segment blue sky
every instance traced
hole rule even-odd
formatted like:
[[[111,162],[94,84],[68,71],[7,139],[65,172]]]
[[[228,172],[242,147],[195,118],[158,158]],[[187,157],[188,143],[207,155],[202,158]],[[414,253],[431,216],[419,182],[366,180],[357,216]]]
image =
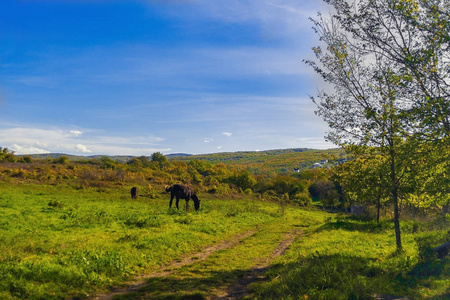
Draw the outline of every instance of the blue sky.
[[[248,151],[304,147],[321,149],[334,147],[323,140],[328,127],[314,112],[315,107],[308,97],[320,88],[321,81],[301,60],[313,57],[311,48],[319,43],[308,18],[323,10],[322,1],[290,0],[130,0],[126,1],[104,0],[1,0],[0,5],[1,16],[0,21],[0,145],[21,154],[57,152],[79,155],[150,155],[155,152],[200,154],[217,152]]]

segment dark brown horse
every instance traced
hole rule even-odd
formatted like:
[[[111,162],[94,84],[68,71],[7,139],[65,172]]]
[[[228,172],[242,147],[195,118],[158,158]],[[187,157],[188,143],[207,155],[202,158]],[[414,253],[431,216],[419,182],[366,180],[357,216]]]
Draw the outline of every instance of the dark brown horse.
[[[186,211],[188,208],[188,203],[191,198],[194,202],[194,206],[196,211],[198,211],[200,207],[200,201],[197,196],[192,189],[188,186],[178,184],[174,184],[174,185],[165,187],[166,192],[170,192],[171,194],[170,203],[169,208],[171,208],[172,204],[174,198],[176,198],[176,206],[178,210],[179,208],[179,199],[185,199],[186,201]]]
[[[137,199],[138,195],[138,189],[136,187],[132,187],[131,190],[131,195],[132,199]]]

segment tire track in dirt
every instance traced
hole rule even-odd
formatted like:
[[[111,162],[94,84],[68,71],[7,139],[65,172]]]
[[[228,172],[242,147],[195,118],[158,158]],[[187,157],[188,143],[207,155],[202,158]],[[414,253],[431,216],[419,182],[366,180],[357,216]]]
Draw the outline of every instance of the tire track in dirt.
[[[264,275],[270,268],[270,262],[276,258],[282,256],[297,237],[302,237],[303,232],[296,229],[285,234],[282,241],[278,244],[277,248],[273,251],[270,257],[266,258],[264,262],[259,263],[249,270],[246,275],[240,278],[233,284],[218,291],[215,295],[208,299],[217,300],[239,299],[248,295],[248,287],[251,283],[259,281],[266,279]]]
[[[217,251],[234,247],[240,243],[245,239],[256,233],[256,230],[251,230],[235,236],[232,240],[223,241],[222,243],[206,247],[201,252],[190,255],[183,258],[179,261],[174,261],[162,267],[162,270],[148,274],[139,276],[137,281],[125,287],[119,288],[112,288],[109,293],[99,294],[90,299],[101,300],[109,300],[118,295],[134,292],[139,290],[147,285],[145,279],[157,277],[166,277],[173,273],[178,268],[195,263],[196,262],[206,260],[209,256]]]

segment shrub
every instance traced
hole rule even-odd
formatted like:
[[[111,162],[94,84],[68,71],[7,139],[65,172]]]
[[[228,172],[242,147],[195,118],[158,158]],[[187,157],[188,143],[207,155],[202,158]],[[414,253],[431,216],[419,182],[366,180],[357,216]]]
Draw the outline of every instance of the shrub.
[[[297,195],[296,193],[292,199],[292,201],[296,204],[300,206],[307,206],[311,205],[312,201],[312,200],[308,193],[298,193]]]
[[[427,261],[436,257],[436,253],[433,249],[437,246],[445,241],[445,238],[443,233],[437,232],[439,233],[432,233],[434,234],[429,233],[423,234],[415,238],[416,243],[418,247],[419,257],[422,262]]]
[[[271,179],[270,180],[267,185],[268,189],[275,190],[279,196],[283,195],[287,193],[288,194],[292,197],[294,195],[298,193],[304,192],[306,190],[306,186],[304,182],[296,178],[290,176],[282,175],[277,175],[277,176]]]
[[[339,195],[335,187],[334,183],[328,180],[320,180],[312,184],[308,189],[310,194],[312,198],[317,198],[322,201],[322,204],[327,207],[335,207],[339,205]]]
[[[15,155],[14,156],[14,151],[11,151],[6,148],[1,148],[0,146],[0,162],[15,162],[17,159]]]
[[[63,155],[64,156],[61,156],[57,158],[54,159],[53,162],[59,164],[68,164],[69,162],[69,158],[67,156]]]
[[[25,163],[31,163],[33,159],[32,158],[30,155],[25,155],[27,156],[22,157],[21,161]]]
[[[254,176],[248,171],[241,171],[229,177],[229,182],[242,189],[242,190],[251,189],[255,186],[257,182]]]
[[[232,189],[230,188],[228,184],[219,184],[216,186],[214,186],[209,189],[208,192],[212,194],[225,195],[229,195],[232,193]]]

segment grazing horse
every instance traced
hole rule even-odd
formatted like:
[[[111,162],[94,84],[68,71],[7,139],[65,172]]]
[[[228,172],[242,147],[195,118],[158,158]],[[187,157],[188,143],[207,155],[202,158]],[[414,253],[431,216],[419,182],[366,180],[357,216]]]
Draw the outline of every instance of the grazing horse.
[[[132,187],[131,190],[131,198],[133,199],[137,199],[138,195],[138,189],[136,187]]]
[[[174,184],[174,185],[165,187],[166,192],[170,192],[171,194],[170,203],[169,208],[171,208],[174,196],[176,199],[176,206],[178,210],[179,208],[179,199],[185,199],[186,201],[186,210],[188,210],[188,202],[191,198],[194,202],[194,206],[196,211],[198,211],[200,206],[200,201],[197,196],[192,189],[188,186],[178,184]]]

